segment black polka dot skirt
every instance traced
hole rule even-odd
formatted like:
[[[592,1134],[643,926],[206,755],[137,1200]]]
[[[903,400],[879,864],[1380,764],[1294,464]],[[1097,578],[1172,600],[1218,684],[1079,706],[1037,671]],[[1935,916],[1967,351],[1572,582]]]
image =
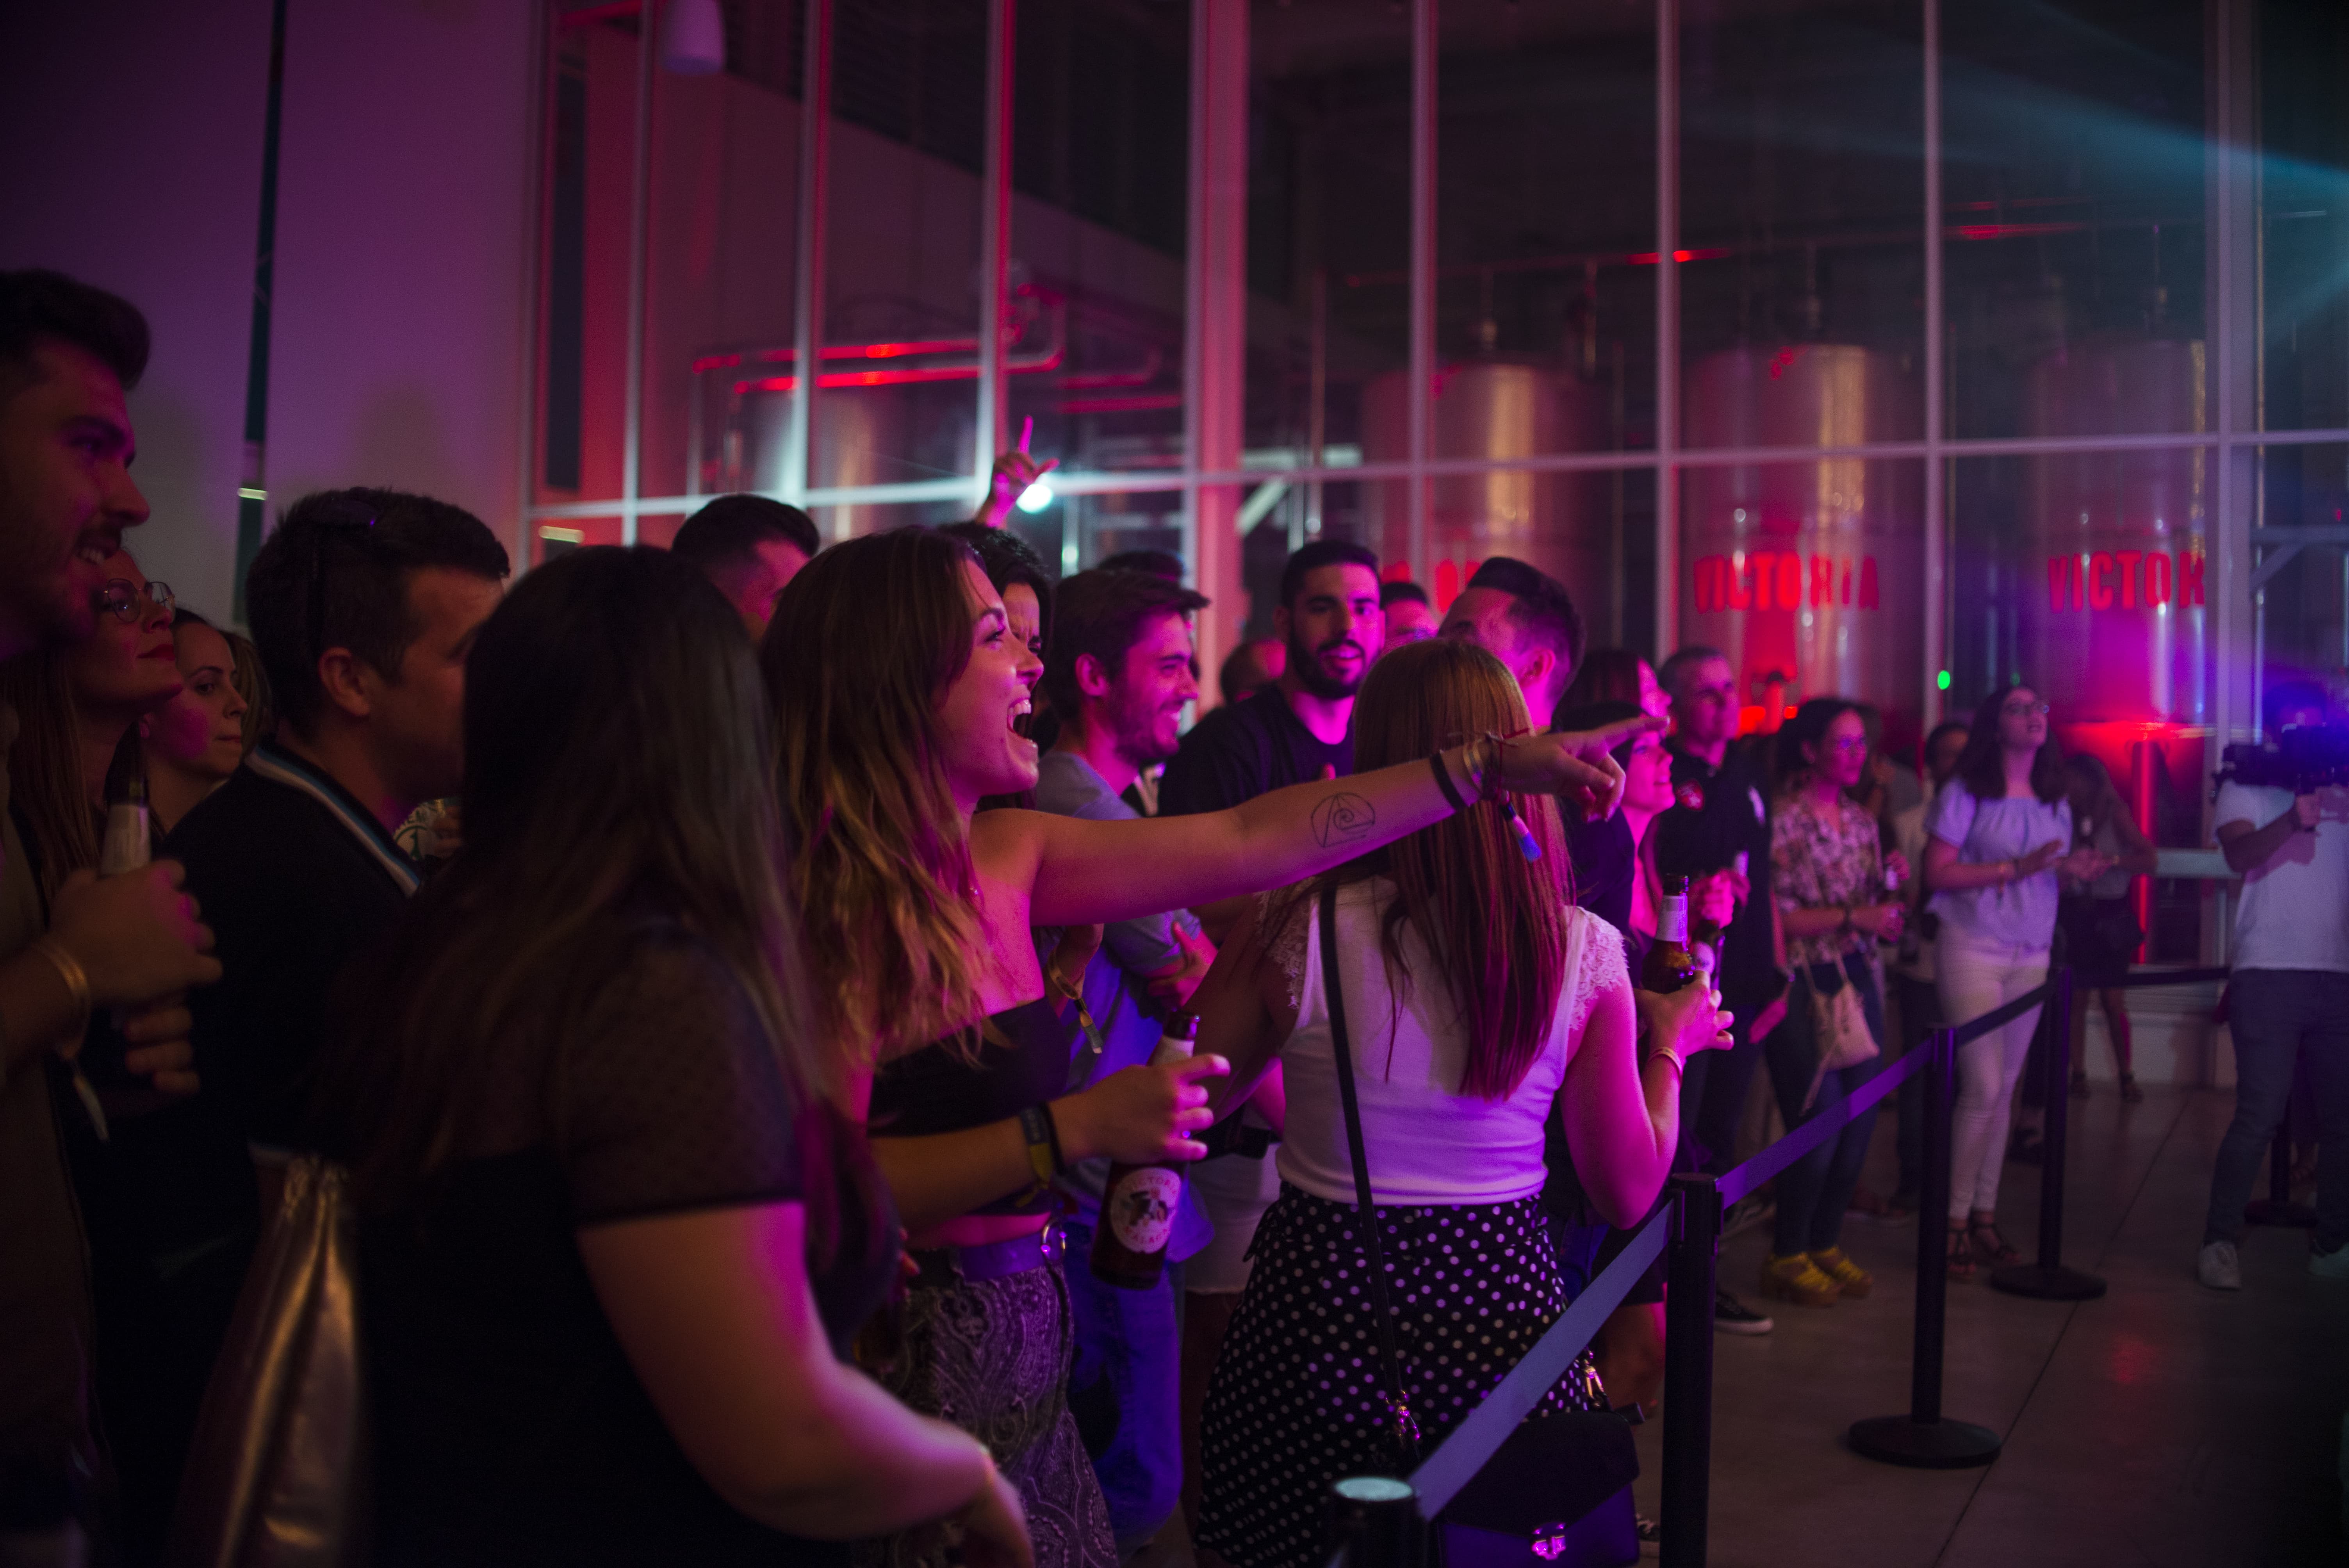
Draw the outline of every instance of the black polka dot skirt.
[[[1202,1421],[1203,1493],[1199,1537],[1238,1568],[1325,1568],[1323,1501],[1332,1481],[1350,1473],[1392,1473],[1396,1465],[1387,1417],[1386,1383],[1355,1207],[1316,1198],[1286,1182],[1256,1234],[1252,1272],[1213,1375]],[[1538,1202],[1529,1199],[1497,1205],[1378,1208],[1406,1398],[1419,1426],[1422,1454],[1429,1453],[1488,1394],[1565,1309],[1568,1300]],[[1592,1354],[1586,1348],[1539,1407],[1542,1410],[1603,1409]]]

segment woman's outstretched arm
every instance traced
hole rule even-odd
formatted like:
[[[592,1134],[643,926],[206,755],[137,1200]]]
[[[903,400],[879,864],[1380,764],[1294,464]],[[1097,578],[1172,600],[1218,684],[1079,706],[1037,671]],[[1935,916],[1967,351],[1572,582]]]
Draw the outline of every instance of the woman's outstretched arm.
[[[1287,885],[1424,828],[1452,814],[1453,808],[1427,761],[1413,761],[1345,779],[1295,785],[1219,812],[1129,821],[1093,821],[1028,812],[985,812],[973,823],[972,844],[993,874],[1031,887],[1030,923],[1049,925],[1120,920]],[[1497,789],[1560,795],[1565,810],[1609,810],[1619,797],[1623,774],[1607,752],[1632,734],[1661,727],[1661,721],[1644,717],[1588,733],[1534,736],[1509,741],[1494,764]],[[1443,752],[1441,760],[1460,793],[1473,797],[1476,744]]]

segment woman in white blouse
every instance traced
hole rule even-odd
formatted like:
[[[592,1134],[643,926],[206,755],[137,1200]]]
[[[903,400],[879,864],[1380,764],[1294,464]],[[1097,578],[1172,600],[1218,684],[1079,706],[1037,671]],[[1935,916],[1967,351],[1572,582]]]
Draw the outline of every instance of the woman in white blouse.
[[[1540,1209],[1545,1121],[1560,1117],[1578,1174],[1599,1215],[1620,1227],[1638,1223],[1660,1192],[1677,1140],[1678,1085],[1685,1055],[1728,1042],[1717,995],[1692,987],[1668,997],[1635,995],[1617,932],[1571,903],[1565,841],[1552,801],[1516,802],[1540,859],[1528,860],[1498,800],[1486,801],[1328,874],[1253,900],[1196,996],[1202,1044],[1235,1064],[1226,1103],[1236,1102],[1277,1056],[1286,1072],[1288,1117],[1278,1159],[1282,1192],[1257,1232],[1252,1273],[1216,1370],[1203,1420],[1202,1542],[1251,1568],[1319,1568],[1321,1497],[1338,1476],[1389,1467],[1386,1367],[1372,1324],[1319,936],[1322,896],[1334,887],[1340,980],[1405,1392],[1425,1451],[1484,1398],[1565,1307],[1566,1295]],[[1524,734],[1528,719],[1516,683],[1498,661],[1475,646],[1438,639],[1391,651],[1365,681],[1354,717],[1356,767],[1367,769],[1488,733]],[[1587,1351],[1541,1408],[1577,1408],[1601,1403]]]

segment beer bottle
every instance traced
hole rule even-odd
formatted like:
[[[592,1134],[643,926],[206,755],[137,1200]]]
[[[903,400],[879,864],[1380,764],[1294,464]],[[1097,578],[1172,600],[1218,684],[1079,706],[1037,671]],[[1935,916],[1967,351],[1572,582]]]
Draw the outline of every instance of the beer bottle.
[[[1163,1276],[1165,1255],[1182,1193],[1182,1164],[1172,1161],[1147,1164],[1112,1163],[1105,1181],[1090,1264],[1096,1279],[1117,1288],[1141,1290],[1154,1288]],[[1189,1058],[1195,1052],[1198,1028],[1197,1016],[1179,1011],[1171,1016],[1149,1065],[1168,1066]]]
[[[1656,935],[1644,959],[1638,984],[1640,989],[1668,995],[1702,979],[1704,975],[1690,944],[1689,881],[1685,876],[1667,879]]]

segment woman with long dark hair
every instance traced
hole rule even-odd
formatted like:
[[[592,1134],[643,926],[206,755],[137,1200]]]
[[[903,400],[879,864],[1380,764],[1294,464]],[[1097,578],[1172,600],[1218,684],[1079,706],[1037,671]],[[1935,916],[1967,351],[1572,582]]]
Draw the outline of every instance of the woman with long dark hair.
[[[848,1541],[950,1519],[988,1563],[1026,1562],[1019,1504],[977,1441],[890,1398],[841,1359],[896,1272],[895,1227],[855,1134],[833,1107],[843,1075],[804,1012],[796,935],[784,887],[765,691],[740,624],[699,571],[657,550],[588,550],[533,572],[485,624],[467,661],[465,842],[339,999],[347,1029],[326,1067],[318,1104],[322,1143],[352,1164],[374,1421],[377,1560],[389,1563],[845,1563]]]
[[[2072,850],[2072,815],[2061,751],[2051,737],[2047,704],[2028,686],[1991,692],[1979,705],[1953,776],[1928,807],[1925,878],[1939,926],[1934,954],[1944,1018],[1963,1024],[2040,985],[2047,974],[2059,894],[2058,873],[2085,882],[2102,872],[2105,859],[2092,849]],[[1953,1127],[1949,1250],[1951,1274],[1971,1275],[1976,1263],[2005,1264],[2021,1256],[1997,1231],[1996,1204],[2013,1094],[2039,1016],[2035,1009],[1961,1048]]]
[[[1861,711],[1843,698],[1811,697],[1779,732],[1777,777],[1783,781],[1772,818],[1772,886],[1793,978],[1785,1020],[1768,1037],[1765,1052],[1779,1107],[1792,1128],[1856,1096],[1881,1066],[1881,1055],[1840,1068],[1826,1066],[1833,1041],[1822,1034],[1855,1022],[1840,994],[1849,989],[1860,1003],[1858,1017],[1880,1052],[1886,1035],[1874,944],[1899,940],[1904,910],[1892,888],[1908,874],[1905,861],[1892,856],[1889,882],[1875,818],[1849,794],[1866,773],[1870,749]],[[1873,1107],[1783,1172],[1777,1183],[1775,1244],[1761,1271],[1762,1295],[1816,1307],[1868,1295],[1874,1281],[1839,1247],[1840,1228],[1864,1165],[1877,1116]]]
[[[905,530],[849,542],[820,554],[785,590],[761,653],[777,706],[780,772],[816,1013],[853,1111],[865,1116],[918,1267],[889,1385],[983,1436],[1026,1501],[1040,1563],[1107,1563],[1114,1559],[1103,1502],[1064,1404],[1071,1329],[1048,1232],[1050,1177],[1071,1160],[1193,1161],[1203,1151],[1186,1134],[1210,1123],[1202,1078],[1225,1069],[1219,1058],[1124,1070],[1070,1094],[1070,1038],[1049,1006],[1030,928],[1131,918],[1283,885],[1444,819],[1474,797],[1510,789],[1576,793],[1578,807],[1609,807],[1621,781],[1604,752],[1620,736],[1454,737],[1448,750],[1367,774],[1271,792],[1230,810],[1166,819],[1101,822],[1022,810],[976,811],[980,799],[1033,787],[1038,750],[1019,730],[1037,660],[1010,633],[1002,600],[966,545],[930,531]],[[928,1561],[917,1542],[889,1542],[888,1561]]]
[[[1429,1449],[1497,1383],[1563,1310],[1568,1295],[1541,1211],[1546,1124],[1557,1118],[1588,1202],[1607,1223],[1634,1225],[1660,1191],[1677,1139],[1679,1073],[1685,1054],[1727,1043],[1712,995],[1696,986],[1661,1002],[1643,1046],[1620,934],[1572,902],[1558,812],[1546,799],[1519,807],[1540,859],[1528,860],[1497,807],[1483,805],[1247,904],[1199,996],[1203,1042],[1233,1057],[1235,1098],[1277,1057],[1289,1088],[1279,1196],[1257,1232],[1251,1275],[1215,1372],[1203,1421],[1202,1542],[1249,1568],[1302,1568],[1321,1561],[1320,1504],[1333,1479],[1387,1468],[1383,1349],[1350,1284],[1364,1266],[1319,936],[1323,908],[1332,906],[1365,1154],[1391,1273],[1408,1307],[1394,1304],[1401,1381]],[[1356,760],[1368,769],[1423,756],[1450,737],[1525,727],[1524,699],[1504,665],[1474,645],[1437,639],[1389,651],[1365,680],[1354,716]],[[1588,1350],[1544,1400],[1547,1410],[1602,1405]]]

